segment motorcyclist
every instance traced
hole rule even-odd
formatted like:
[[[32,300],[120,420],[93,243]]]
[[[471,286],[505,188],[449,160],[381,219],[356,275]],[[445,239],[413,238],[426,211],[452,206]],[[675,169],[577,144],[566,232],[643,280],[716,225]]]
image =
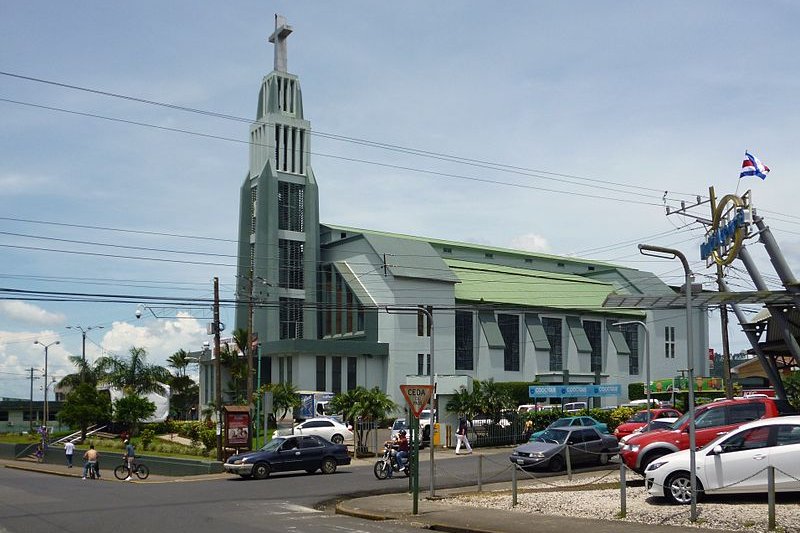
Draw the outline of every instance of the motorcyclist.
[[[409,449],[409,445],[405,430],[400,430],[397,436],[390,440],[385,442],[384,445],[391,448],[390,456],[395,464],[400,468],[402,468],[403,464],[407,461]],[[387,477],[392,479],[393,475],[394,467],[389,467]]]

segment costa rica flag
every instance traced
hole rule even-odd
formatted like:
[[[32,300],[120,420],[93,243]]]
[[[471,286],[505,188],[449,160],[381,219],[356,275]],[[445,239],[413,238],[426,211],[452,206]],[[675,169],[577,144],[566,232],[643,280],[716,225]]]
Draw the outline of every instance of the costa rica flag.
[[[745,154],[745,158],[742,164],[742,169],[740,175],[740,179],[749,176],[756,176],[764,180],[765,180],[770,169],[756,157],[746,151]]]

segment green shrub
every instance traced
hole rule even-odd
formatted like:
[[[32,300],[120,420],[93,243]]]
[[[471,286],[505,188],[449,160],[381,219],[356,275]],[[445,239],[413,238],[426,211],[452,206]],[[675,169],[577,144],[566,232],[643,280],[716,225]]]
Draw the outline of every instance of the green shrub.
[[[140,436],[140,441],[143,449],[148,450],[156,435],[152,428],[146,428],[141,431]]]

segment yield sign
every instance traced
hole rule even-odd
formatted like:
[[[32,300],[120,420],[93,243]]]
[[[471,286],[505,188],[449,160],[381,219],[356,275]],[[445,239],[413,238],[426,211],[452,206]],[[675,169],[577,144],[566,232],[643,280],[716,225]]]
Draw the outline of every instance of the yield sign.
[[[400,385],[401,391],[414,417],[419,418],[421,412],[427,405],[433,393],[433,386],[429,385]]]

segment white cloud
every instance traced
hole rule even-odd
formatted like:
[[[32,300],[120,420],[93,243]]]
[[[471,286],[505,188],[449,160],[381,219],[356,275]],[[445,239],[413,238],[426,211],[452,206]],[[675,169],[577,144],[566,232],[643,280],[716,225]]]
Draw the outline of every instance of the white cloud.
[[[9,319],[25,323],[45,326],[52,325],[59,325],[64,323],[66,319],[64,315],[60,313],[55,313],[47,311],[35,305],[20,301],[13,300],[7,301],[0,301],[0,316],[4,316]]]
[[[5,173],[0,175],[0,194],[7,195],[35,192],[47,187],[51,187],[51,180],[47,178],[39,176],[28,176],[17,173]]]
[[[549,251],[550,247],[545,237],[537,234],[530,233],[530,234],[521,235],[513,238],[511,241],[511,247],[515,249],[524,250],[534,252],[545,252]]]

